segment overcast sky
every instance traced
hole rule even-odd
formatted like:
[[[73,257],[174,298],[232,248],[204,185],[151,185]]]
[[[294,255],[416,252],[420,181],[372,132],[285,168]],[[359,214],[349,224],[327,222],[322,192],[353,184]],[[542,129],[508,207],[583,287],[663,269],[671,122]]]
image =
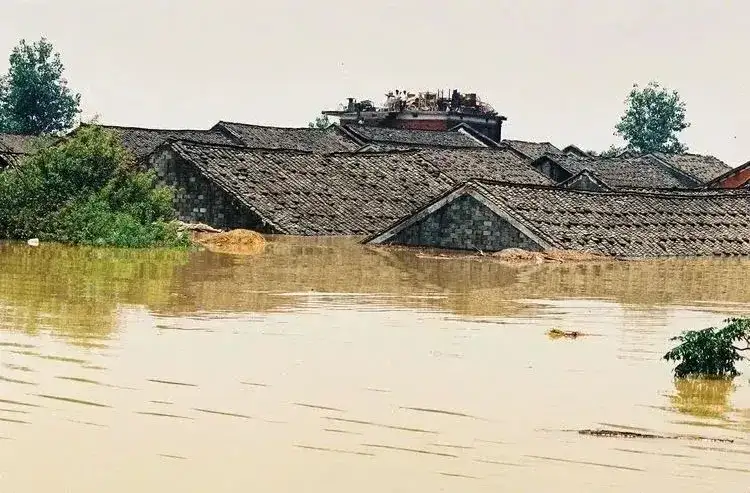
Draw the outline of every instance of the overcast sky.
[[[745,70],[750,44],[750,3],[746,0],[485,0],[317,1],[289,0],[0,0],[0,70],[7,71],[7,54],[20,39],[35,40],[45,35],[61,53],[71,87],[82,93],[85,118],[98,113],[101,123],[154,127],[205,128],[220,120],[287,126],[303,126],[325,108],[334,108],[348,96],[380,101],[389,89],[431,90],[453,87],[476,93],[508,118],[503,136],[601,150],[618,141],[612,134],[631,84],[654,80],[681,92],[692,127],[682,134],[691,151],[713,154],[736,166],[750,159],[750,84]]]

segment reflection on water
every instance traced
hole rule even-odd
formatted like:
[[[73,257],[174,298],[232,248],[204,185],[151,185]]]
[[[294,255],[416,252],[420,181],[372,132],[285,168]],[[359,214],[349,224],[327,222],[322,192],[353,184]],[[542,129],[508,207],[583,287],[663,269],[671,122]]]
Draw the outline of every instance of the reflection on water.
[[[713,379],[709,380],[699,379],[676,379],[675,384],[675,392],[671,397],[672,404],[680,412],[699,417],[722,419],[726,417],[731,409],[730,397],[735,388],[733,381],[724,379]]]
[[[573,265],[510,266],[486,261],[418,258],[413,251],[363,247],[350,240],[273,238],[265,252],[253,258],[198,252],[96,250],[50,246],[0,245],[0,491],[289,491],[520,491],[643,490],[719,491],[750,482],[750,390],[746,375],[733,381],[672,380],[669,366],[660,359],[672,336],[685,329],[715,324],[728,315],[750,310],[750,261],[667,261]],[[606,429],[682,438],[671,440],[579,435],[579,429]],[[574,340],[550,340],[545,334],[553,327],[587,334]],[[723,439],[713,443],[695,437]]]

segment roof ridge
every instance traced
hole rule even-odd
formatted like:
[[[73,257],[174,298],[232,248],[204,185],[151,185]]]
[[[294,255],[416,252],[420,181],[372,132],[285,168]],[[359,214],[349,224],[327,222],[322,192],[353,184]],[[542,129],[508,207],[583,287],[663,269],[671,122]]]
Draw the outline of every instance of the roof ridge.
[[[321,131],[325,131],[335,125],[334,123],[328,127],[324,128],[306,127],[290,127],[267,125],[255,124],[222,120],[221,120],[215,125],[238,125],[248,127],[261,128],[268,129],[291,130],[304,130]]]
[[[228,148],[247,151],[274,152],[281,154],[285,153],[292,154],[301,154],[310,155],[315,153],[312,151],[296,149],[278,148],[254,147],[240,144],[226,143],[215,143],[203,142],[190,139],[170,137],[172,138],[165,139],[164,143],[169,144],[175,144],[184,143],[199,147],[220,148]]]
[[[103,124],[82,123],[76,128],[91,126],[96,126],[106,128],[111,128],[131,130],[144,130],[148,131],[171,132],[215,132],[210,128],[206,129],[184,128],[163,128],[143,127],[119,125]]]
[[[545,189],[558,191],[568,193],[602,195],[625,195],[648,196],[670,196],[674,198],[689,198],[697,196],[728,196],[750,194],[750,191],[741,191],[737,189],[702,189],[680,188],[664,189],[652,188],[630,189],[616,189],[604,191],[594,191],[580,190],[560,187],[559,184],[548,185],[538,184],[525,184],[481,178],[474,178],[464,183],[475,182],[481,184],[505,186],[516,188],[522,188]]]
[[[407,149],[390,149],[362,152],[360,149],[350,151],[336,151],[320,154],[323,156],[345,155],[352,156],[374,156],[378,155],[401,154],[418,154],[424,151],[424,149],[413,148]]]

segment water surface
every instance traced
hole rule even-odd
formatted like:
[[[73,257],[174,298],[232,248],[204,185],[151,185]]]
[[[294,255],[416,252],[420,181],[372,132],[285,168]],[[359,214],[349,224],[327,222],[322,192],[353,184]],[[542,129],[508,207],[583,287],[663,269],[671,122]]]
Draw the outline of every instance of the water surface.
[[[733,382],[672,381],[669,365],[659,359],[679,331],[720,323],[724,317],[750,312],[750,263],[736,260],[675,261],[512,267],[489,262],[419,258],[411,251],[364,248],[351,241],[278,238],[259,257],[237,257],[200,252],[128,251],[17,245],[0,245],[0,491],[153,492],[308,491],[342,492],[485,491],[738,491],[750,484],[750,368]],[[576,433],[583,429],[610,429],[671,437],[667,439],[596,437]],[[553,327],[590,333],[577,340],[551,340],[544,334]]]

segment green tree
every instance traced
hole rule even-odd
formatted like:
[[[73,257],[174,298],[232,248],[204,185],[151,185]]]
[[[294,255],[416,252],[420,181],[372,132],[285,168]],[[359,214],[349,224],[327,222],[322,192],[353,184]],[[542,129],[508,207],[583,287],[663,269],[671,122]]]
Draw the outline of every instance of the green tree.
[[[331,125],[331,123],[327,115],[316,117],[314,122],[310,122],[308,125],[309,128],[325,129]]]
[[[735,364],[745,359],[741,352],[750,350],[750,318],[733,318],[725,321],[726,325],[722,328],[711,327],[700,330],[685,331],[682,335],[670,339],[681,343],[664,355],[664,360],[679,362],[674,369],[675,376],[679,378],[690,377],[736,377],[739,373]]]
[[[64,69],[59,52],[55,52],[53,46],[45,37],[39,41],[30,45],[23,39],[12,51],[9,58],[10,67],[8,73],[0,78],[0,132],[40,135],[68,130],[74,125],[76,116],[80,113],[80,94],[72,92],[63,76]]]
[[[647,86],[642,88],[635,84],[625,100],[626,110],[615,128],[615,135],[621,137],[626,141],[628,150],[640,153],[660,152],[671,153],[682,153],[687,151],[687,147],[678,140],[678,134],[690,126],[686,119],[686,106],[679,96],[678,92],[664,88],[656,82],[650,82]]]

